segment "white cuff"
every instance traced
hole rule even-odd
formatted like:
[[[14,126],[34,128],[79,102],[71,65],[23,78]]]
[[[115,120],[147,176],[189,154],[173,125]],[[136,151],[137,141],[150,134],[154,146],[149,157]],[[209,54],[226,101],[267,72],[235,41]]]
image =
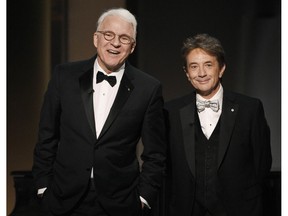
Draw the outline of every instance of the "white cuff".
[[[46,187],[44,188],[38,189],[37,194],[40,195],[38,194],[43,194],[47,188]]]
[[[142,201],[145,205],[146,207],[147,205],[147,208],[151,209],[150,205],[148,203],[144,198],[140,196],[141,203]]]

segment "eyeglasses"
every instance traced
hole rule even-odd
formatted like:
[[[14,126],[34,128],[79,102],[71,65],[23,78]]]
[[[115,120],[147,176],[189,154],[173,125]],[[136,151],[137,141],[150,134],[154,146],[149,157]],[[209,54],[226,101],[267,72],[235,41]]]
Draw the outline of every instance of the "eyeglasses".
[[[123,34],[124,35],[118,35],[119,39],[119,41],[123,44],[128,45],[126,44],[130,44],[136,41],[131,37],[127,35]],[[103,34],[104,37],[107,41],[111,41],[115,38],[116,34],[114,32],[110,31],[96,31],[98,32],[102,34]]]

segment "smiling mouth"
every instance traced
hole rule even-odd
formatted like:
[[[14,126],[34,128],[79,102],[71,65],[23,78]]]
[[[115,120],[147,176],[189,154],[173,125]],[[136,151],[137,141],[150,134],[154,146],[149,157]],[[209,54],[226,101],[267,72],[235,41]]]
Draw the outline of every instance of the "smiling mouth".
[[[198,83],[203,84],[207,83],[209,80],[210,79],[205,79],[207,80],[197,80]]]
[[[116,55],[121,53],[119,51],[111,50],[107,50],[108,53],[111,54]]]

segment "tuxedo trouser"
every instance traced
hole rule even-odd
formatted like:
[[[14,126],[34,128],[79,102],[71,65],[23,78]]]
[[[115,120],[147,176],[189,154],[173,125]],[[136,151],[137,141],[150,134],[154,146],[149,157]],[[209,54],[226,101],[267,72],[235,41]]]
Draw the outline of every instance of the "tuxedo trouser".
[[[97,197],[93,180],[91,180],[89,184],[89,187],[87,191],[80,201],[69,213],[58,215],[51,213],[48,209],[47,201],[45,199],[45,194],[41,205],[41,216],[109,216],[102,207],[100,203],[97,201]]]
[[[224,209],[221,208],[217,209],[217,208],[212,212],[210,212],[207,208],[202,205],[196,200],[194,202],[192,214],[191,216],[227,216],[227,215],[224,210]]]

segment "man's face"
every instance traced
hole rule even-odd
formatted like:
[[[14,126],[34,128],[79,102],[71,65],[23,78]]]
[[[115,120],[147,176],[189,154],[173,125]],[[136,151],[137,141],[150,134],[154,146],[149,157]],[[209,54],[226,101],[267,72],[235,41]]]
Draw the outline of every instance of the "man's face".
[[[115,38],[110,41],[106,40],[103,34],[99,32],[94,32],[94,44],[97,49],[97,56],[99,64],[105,71],[105,72],[110,73],[120,68],[128,57],[134,50],[135,46],[136,45],[134,41],[129,44],[122,44],[119,39],[119,36],[124,35],[132,38],[134,33],[132,24],[118,17],[114,16],[107,16],[100,25],[98,29],[100,31],[108,31],[112,32],[116,34]]]
[[[221,69],[216,57],[209,54],[200,48],[196,48],[189,52],[186,58],[186,75],[191,83],[199,94],[204,98],[209,99],[215,95],[218,90],[220,86],[220,79],[223,75],[225,68],[225,64]]]

